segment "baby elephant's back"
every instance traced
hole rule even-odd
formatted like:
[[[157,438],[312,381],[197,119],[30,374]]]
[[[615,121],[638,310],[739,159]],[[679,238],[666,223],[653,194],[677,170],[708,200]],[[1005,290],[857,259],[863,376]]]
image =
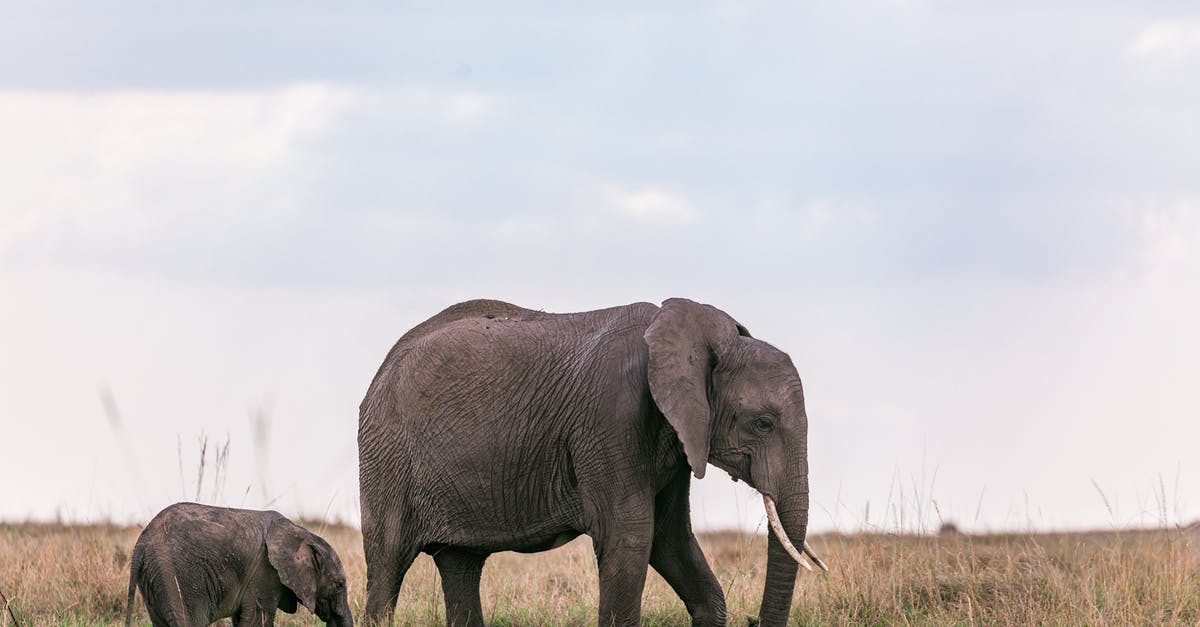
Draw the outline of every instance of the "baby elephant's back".
[[[253,553],[250,549],[264,545],[266,528],[270,521],[264,520],[270,513],[208,506],[192,503],[179,503],[166,508],[151,520],[143,531],[138,541],[143,550],[167,555],[176,559],[197,556],[210,552],[214,554]],[[227,563],[227,558],[218,561]]]

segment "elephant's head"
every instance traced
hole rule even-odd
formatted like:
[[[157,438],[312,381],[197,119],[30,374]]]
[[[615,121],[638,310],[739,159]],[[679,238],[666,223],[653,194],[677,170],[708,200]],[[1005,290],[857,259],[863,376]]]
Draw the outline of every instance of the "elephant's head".
[[[801,381],[788,355],[769,344],[751,337],[748,331],[727,314],[711,306],[677,298],[665,301],[644,335],[649,349],[648,380],[654,401],[678,435],[690,468],[701,479],[709,462],[762,493],[774,534],[769,539],[768,570],[760,616],[763,625],[783,625],[789,612],[798,563],[808,567],[792,544],[805,540],[809,504],[807,451],[807,419]]]
[[[338,555],[324,539],[289,521],[281,518],[270,525],[267,536],[267,550],[269,563],[276,569],[281,583],[292,592],[295,598],[326,624],[353,627],[353,618],[348,604],[345,574]],[[286,612],[296,612],[294,599],[289,607],[279,606]]]

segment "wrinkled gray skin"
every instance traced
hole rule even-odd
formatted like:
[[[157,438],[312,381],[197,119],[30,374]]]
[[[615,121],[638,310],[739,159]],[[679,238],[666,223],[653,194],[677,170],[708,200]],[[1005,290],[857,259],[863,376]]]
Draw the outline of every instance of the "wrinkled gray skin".
[[[724,625],[727,612],[723,594],[690,528],[689,473],[702,477],[709,462],[775,499],[786,532],[797,547],[805,538],[808,512],[807,421],[800,378],[788,355],[757,339],[721,310],[682,299],[670,299],[660,308],[646,302],[584,313],[548,314],[497,301],[475,300],[452,306],[406,333],[387,355],[360,408],[359,446],[362,525],[368,578],[365,623],[388,621],[406,572],[419,552],[431,553],[441,574],[448,619],[452,625],[483,625],[479,583],[485,558],[497,551],[537,552],[557,547],[582,533],[592,537],[599,568],[599,624],[638,625],[647,564],[661,574],[684,602],[695,625]],[[798,567],[772,534],[760,621],[765,626],[785,625]]]
[[[351,627],[354,623],[347,601],[344,570],[336,553],[325,540],[288,520],[277,512],[223,508],[191,503],[178,503],[163,510],[148,524],[139,537],[132,554],[126,624],[130,624],[136,588],[140,590],[154,626],[203,626],[223,618],[232,618],[234,625],[273,625],[277,607],[290,614],[297,611],[297,600],[327,624]]]

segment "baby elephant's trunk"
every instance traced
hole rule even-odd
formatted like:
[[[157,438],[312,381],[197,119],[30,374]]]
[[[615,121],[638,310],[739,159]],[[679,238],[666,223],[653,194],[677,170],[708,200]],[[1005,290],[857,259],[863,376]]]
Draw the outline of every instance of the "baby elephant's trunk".
[[[335,627],[353,627],[354,621],[348,606],[339,611],[331,620],[328,624]]]

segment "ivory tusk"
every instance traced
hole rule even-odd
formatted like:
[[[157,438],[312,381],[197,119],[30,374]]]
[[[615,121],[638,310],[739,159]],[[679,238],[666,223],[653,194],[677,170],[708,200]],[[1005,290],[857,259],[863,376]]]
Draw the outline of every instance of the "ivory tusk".
[[[764,504],[767,514],[770,527],[785,550],[799,565],[811,572],[812,568],[803,558],[798,550],[792,544],[782,526],[774,501],[768,495],[763,495]]]
[[[804,554],[810,558],[821,570],[827,573],[829,572],[829,568],[815,553],[806,540],[803,544],[803,548]]]

